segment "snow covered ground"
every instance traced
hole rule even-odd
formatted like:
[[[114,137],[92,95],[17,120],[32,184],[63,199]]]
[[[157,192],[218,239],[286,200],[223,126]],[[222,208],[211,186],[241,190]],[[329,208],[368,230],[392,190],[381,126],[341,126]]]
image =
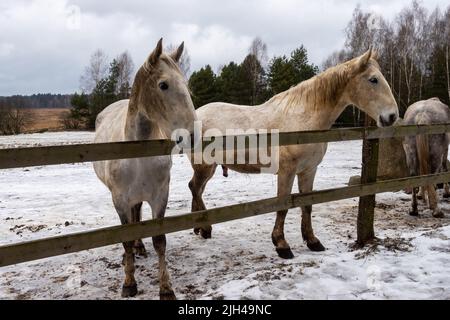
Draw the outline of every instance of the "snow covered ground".
[[[384,241],[380,245],[356,251],[351,249],[356,237],[357,198],[313,207],[315,234],[328,249],[322,253],[311,253],[301,239],[299,209],[289,211],[285,233],[295,255],[294,260],[284,261],[276,255],[270,237],[275,215],[271,214],[213,226],[213,238],[205,241],[189,231],[168,235],[168,248],[167,253],[173,286],[178,298],[191,299],[450,299],[450,202],[442,201],[446,219],[433,219],[429,211],[424,211],[419,219],[407,215],[410,204],[410,197],[401,192],[379,195],[376,213],[376,234]],[[5,170],[0,170],[0,245],[119,224],[119,220],[113,208],[108,190],[97,180],[90,163]],[[8,267],[0,268],[0,299],[119,299],[123,273],[121,265],[122,245],[105,247]],[[249,176],[230,172],[230,178],[223,178],[218,169],[215,177],[208,185],[204,198],[209,208],[276,196],[276,177],[268,175]],[[350,176],[359,174],[361,164],[361,143],[357,142],[331,143],[325,159],[318,172],[315,190],[345,186]],[[190,209],[190,192],[186,186],[193,172],[186,158],[181,156],[174,158],[168,215],[187,213]],[[0,148],[24,146],[91,142],[94,134],[85,132],[22,135],[13,137],[0,137]],[[157,260],[150,239],[144,239],[150,257],[136,259],[139,295],[134,299],[158,299]],[[144,218],[150,218],[150,208],[144,206]]]

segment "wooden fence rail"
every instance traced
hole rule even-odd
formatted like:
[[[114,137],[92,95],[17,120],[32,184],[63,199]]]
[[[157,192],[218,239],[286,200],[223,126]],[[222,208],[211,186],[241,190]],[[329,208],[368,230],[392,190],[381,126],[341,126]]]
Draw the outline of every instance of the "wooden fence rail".
[[[4,149],[0,149],[0,169],[17,168],[24,167],[98,161],[167,155],[171,154],[175,144],[172,140],[151,140],[147,141],[140,141],[105,143],[82,144],[59,146],[35,147]],[[358,140],[366,139],[379,139],[393,137],[401,137],[422,134],[436,134],[450,132],[450,124],[428,126],[410,126],[383,128],[357,128],[302,132],[279,133],[279,146]],[[255,137],[259,139],[260,135],[244,135],[244,137]],[[204,144],[211,143],[205,140]]]
[[[321,191],[304,194],[296,194],[283,198],[274,198],[240,204],[159,219],[151,220],[135,224],[111,227],[61,236],[9,245],[0,247],[0,267],[39,259],[76,252],[108,245],[180,231],[203,225],[210,225],[288,209],[296,208],[302,206],[336,201],[386,192],[393,192],[408,187],[442,183],[450,181],[450,173],[441,174],[393,180],[375,183]]]
[[[0,267],[119,243],[144,238],[180,231],[199,226],[215,224],[297,207],[372,195],[380,193],[397,191],[409,187],[417,187],[450,181],[450,173],[441,174],[371,183],[343,188],[326,190],[304,194],[296,194],[283,198],[273,198],[181,215],[146,221],[138,224],[111,227],[14,244],[0,246]],[[40,147],[7,149],[0,149],[0,169],[97,161],[167,155],[171,154],[175,144],[169,140],[154,140],[126,142]],[[402,137],[423,134],[438,134],[450,132],[450,124],[428,126],[412,126],[381,128],[359,128],[318,131],[279,133],[279,146],[356,140],[367,139],[371,140],[395,137]],[[260,139],[260,135],[244,135],[244,137]],[[211,143],[205,138],[204,145]]]

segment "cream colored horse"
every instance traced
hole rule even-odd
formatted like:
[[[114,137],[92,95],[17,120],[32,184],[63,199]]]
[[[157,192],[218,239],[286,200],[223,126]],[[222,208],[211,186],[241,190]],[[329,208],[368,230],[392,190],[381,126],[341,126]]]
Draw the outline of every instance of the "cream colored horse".
[[[397,119],[399,114],[397,105],[390,88],[381,72],[374,53],[370,50],[363,55],[348,62],[332,68],[317,76],[275,96],[267,102],[258,106],[241,106],[223,103],[208,104],[197,110],[197,115],[203,126],[203,132],[215,127],[223,132],[229,128],[250,129],[278,129],[282,132],[293,131],[326,130],[330,128],[347,106],[355,105],[375,119],[380,127],[391,126]],[[278,173],[278,197],[288,196],[291,192],[295,177],[297,174],[300,193],[306,193],[312,191],[316,171],[326,152],[327,144],[317,144],[280,147]],[[193,197],[192,212],[205,209],[202,197],[206,184],[214,174],[217,164],[193,164],[194,175],[189,184]],[[272,239],[280,258],[292,258],[293,254],[284,236],[284,223],[287,211],[278,211],[272,235]],[[302,235],[309,248],[314,251],[321,251],[325,249],[314,234],[311,222],[311,206],[302,207]],[[260,173],[262,166],[256,165],[239,165],[232,163],[225,163],[226,167],[241,173]],[[206,238],[211,237],[211,227],[204,227],[193,230]]]
[[[422,135],[405,137],[403,144],[406,156],[409,172],[411,176],[435,174],[448,171],[447,161],[448,155],[448,148],[450,141],[448,134],[436,134],[432,135]],[[443,103],[436,97],[431,99],[417,102],[409,107],[405,114],[404,121],[404,125],[422,125],[443,124],[450,123],[450,110],[448,106]],[[427,198],[429,206],[432,211],[432,215],[437,218],[443,218],[444,215],[439,206],[438,199],[434,184],[422,188],[423,199]],[[418,216],[418,206],[417,199],[419,188],[413,188],[412,197],[412,211],[409,213],[413,216]],[[445,184],[445,189],[444,198],[450,198],[450,192],[448,184]]]
[[[144,64],[138,71],[135,78],[130,99],[117,102],[109,106],[97,116],[95,142],[106,142],[163,139],[170,139],[176,129],[185,129],[193,133],[194,123],[196,116],[192,101],[184,78],[177,64],[183,50],[183,44],[172,55],[167,55],[162,52],[162,38],[155,49]],[[151,207],[153,219],[164,217],[168,199],[169,189],[170,171],[172,164],[171,156],[154,157],[105,161],[94,163],[94,168],[98,177],[111,191],[113,202],[122,224],[135,223],[141,221],[141,207],[143,202],[148,202]],[[134,276],[134,257],[133,246],[137,244],[138,253],[145,253],[142,241],[124,243],[125,280],[122,291],[122,297],[136,296],[137,292],[137,286]],[[153,237],[153,244],[159,259],[159,269],[160,295],[161,299],[175,299],[170,281],[165,258],[166,236]]]

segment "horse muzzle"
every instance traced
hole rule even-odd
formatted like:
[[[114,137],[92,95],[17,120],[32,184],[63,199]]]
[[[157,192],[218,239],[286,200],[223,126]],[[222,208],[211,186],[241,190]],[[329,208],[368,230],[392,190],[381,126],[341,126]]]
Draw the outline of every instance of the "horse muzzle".
[[[385,115],[381,115],[379,118],[379,123],[381,126],[382,127],[389,127],[393,125],[394,125],[398,118],[398,115],[394,113],[390,113],[392,114]]]

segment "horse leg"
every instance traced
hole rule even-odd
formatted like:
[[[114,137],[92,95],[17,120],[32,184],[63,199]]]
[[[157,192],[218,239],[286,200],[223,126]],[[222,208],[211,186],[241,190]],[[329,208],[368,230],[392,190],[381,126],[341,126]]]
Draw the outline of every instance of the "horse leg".
[[[316,238],[313,231],[311,214],[312,212],[312,205],[301,207],[302,213],[301,229],[302,233],[303,240],[307,242],[307,246],[311,251],[318,252],[325,251],[325,249],[318,238]],[[310,193],[313,189],[313,185],[317,169],[318,168],[313,168],[315,169],[298,174],[298,185],[300,193]]]
[[[291,250],[289,245],[285,239],[284,230],[284,226],[285,220],[288,210],[283,210],[277,212],[276,220],[272,234],[272,241],[276,248],[276,251],[281,258],[286,259],[290,259],[295,258]],[[278,197],[285,197],[290,195],[295,177],[295,173],[287,172],[282,172],[281,169],[278,175]]]
[[[418,216],[418,204],[417,200],[418,198],[419,188],[415,187],[414,189],[413,187],[412,198],[412,211],[410,211],[410,215],[413,216]]]
[[[432,212],[433,217],[438,218],[443,218],[444,216],[439,206],[439,198],[436,190],[435,185],[431,184],[431,185],[426,186],[428,197],[428,203],[430,208]],[[442,172],[444,168],[444,162],[443,155],[448,154],[447,147],[445,147],[445,154],[443,149],[437,148],[433,149],[434,153],[430,158],[430,166],[432,174],[436,174]],[[431,145],[441,145],[437,143]],[[430,141],[437,141],[435,139]]]
[[[207,183],[213,176],[216,169],[217,165],[193,165],[194,173],[193,177],[189,183],[189,188],[192,194],[192,207],[191,211],[194,212],[204,210],[206,210],[206,207],[203,201],[202,196]],[[205,240],[211,238],[212,228],[211,226],[203,226],[194,228],[194,234],[200,234]]]
[[[135,258],[133,250],[134,241],[123,242],[123,246],[125,251],[123,260],[124,264],[125,280],[122,289],[122,297],[134,297],[137,293],[137,284],[134,277],[135,269],[135,264],[134,266]],[[132,210],[126,202],[123,202],[113,198],[114,204],[117,212],[118,212],[122,225],[128,224],[132,222]]]
[[[438,196],[434,185],[430,185],[426,187],[428,195],[428,198],[429,206],[432,211],[432,213],[433,217],[438,218],[443,218],[444,216],[439,207],[438,202]]]
[[[142,257],[146,258],[147,256],[147,252],[145,247],[141,239],[134,241],[133,249],[135,254]],[[132,223],[137,223],[141,222],[142,216],[141,207],[142,209],[142,203],[139,203],[132,208],[132,214],[131,212],[132,218]]]
[[[166,235],[160,235],[152,238],[154,248],[158,256],[159,268],[159,274],[158,274],[160,289],[160,300],[177,300],[173,290],[171,285],[169,272],[167,268],[167,264],[165,255],[166,249]],[[165,214],[166,207],[167,201],[167,197],[165,197],[165,200],[158,204],[152,205],[152,214],[154,219],[159,218],[163,218]]]
[[[444,173],[448,172],[448,164],[447,160],[448,154],[448,148],[446,153],[444,153],[444,154],[442,166],[443,167],[443,171]],[[450,198],[450,189],[449,184],[448,182],[444,184],[444,193],[443,197],[446,199]]]
[[[449,183],[445,183],[444,186],[444,193],[443,198],[447,199],[450,198],[450,188]]]

